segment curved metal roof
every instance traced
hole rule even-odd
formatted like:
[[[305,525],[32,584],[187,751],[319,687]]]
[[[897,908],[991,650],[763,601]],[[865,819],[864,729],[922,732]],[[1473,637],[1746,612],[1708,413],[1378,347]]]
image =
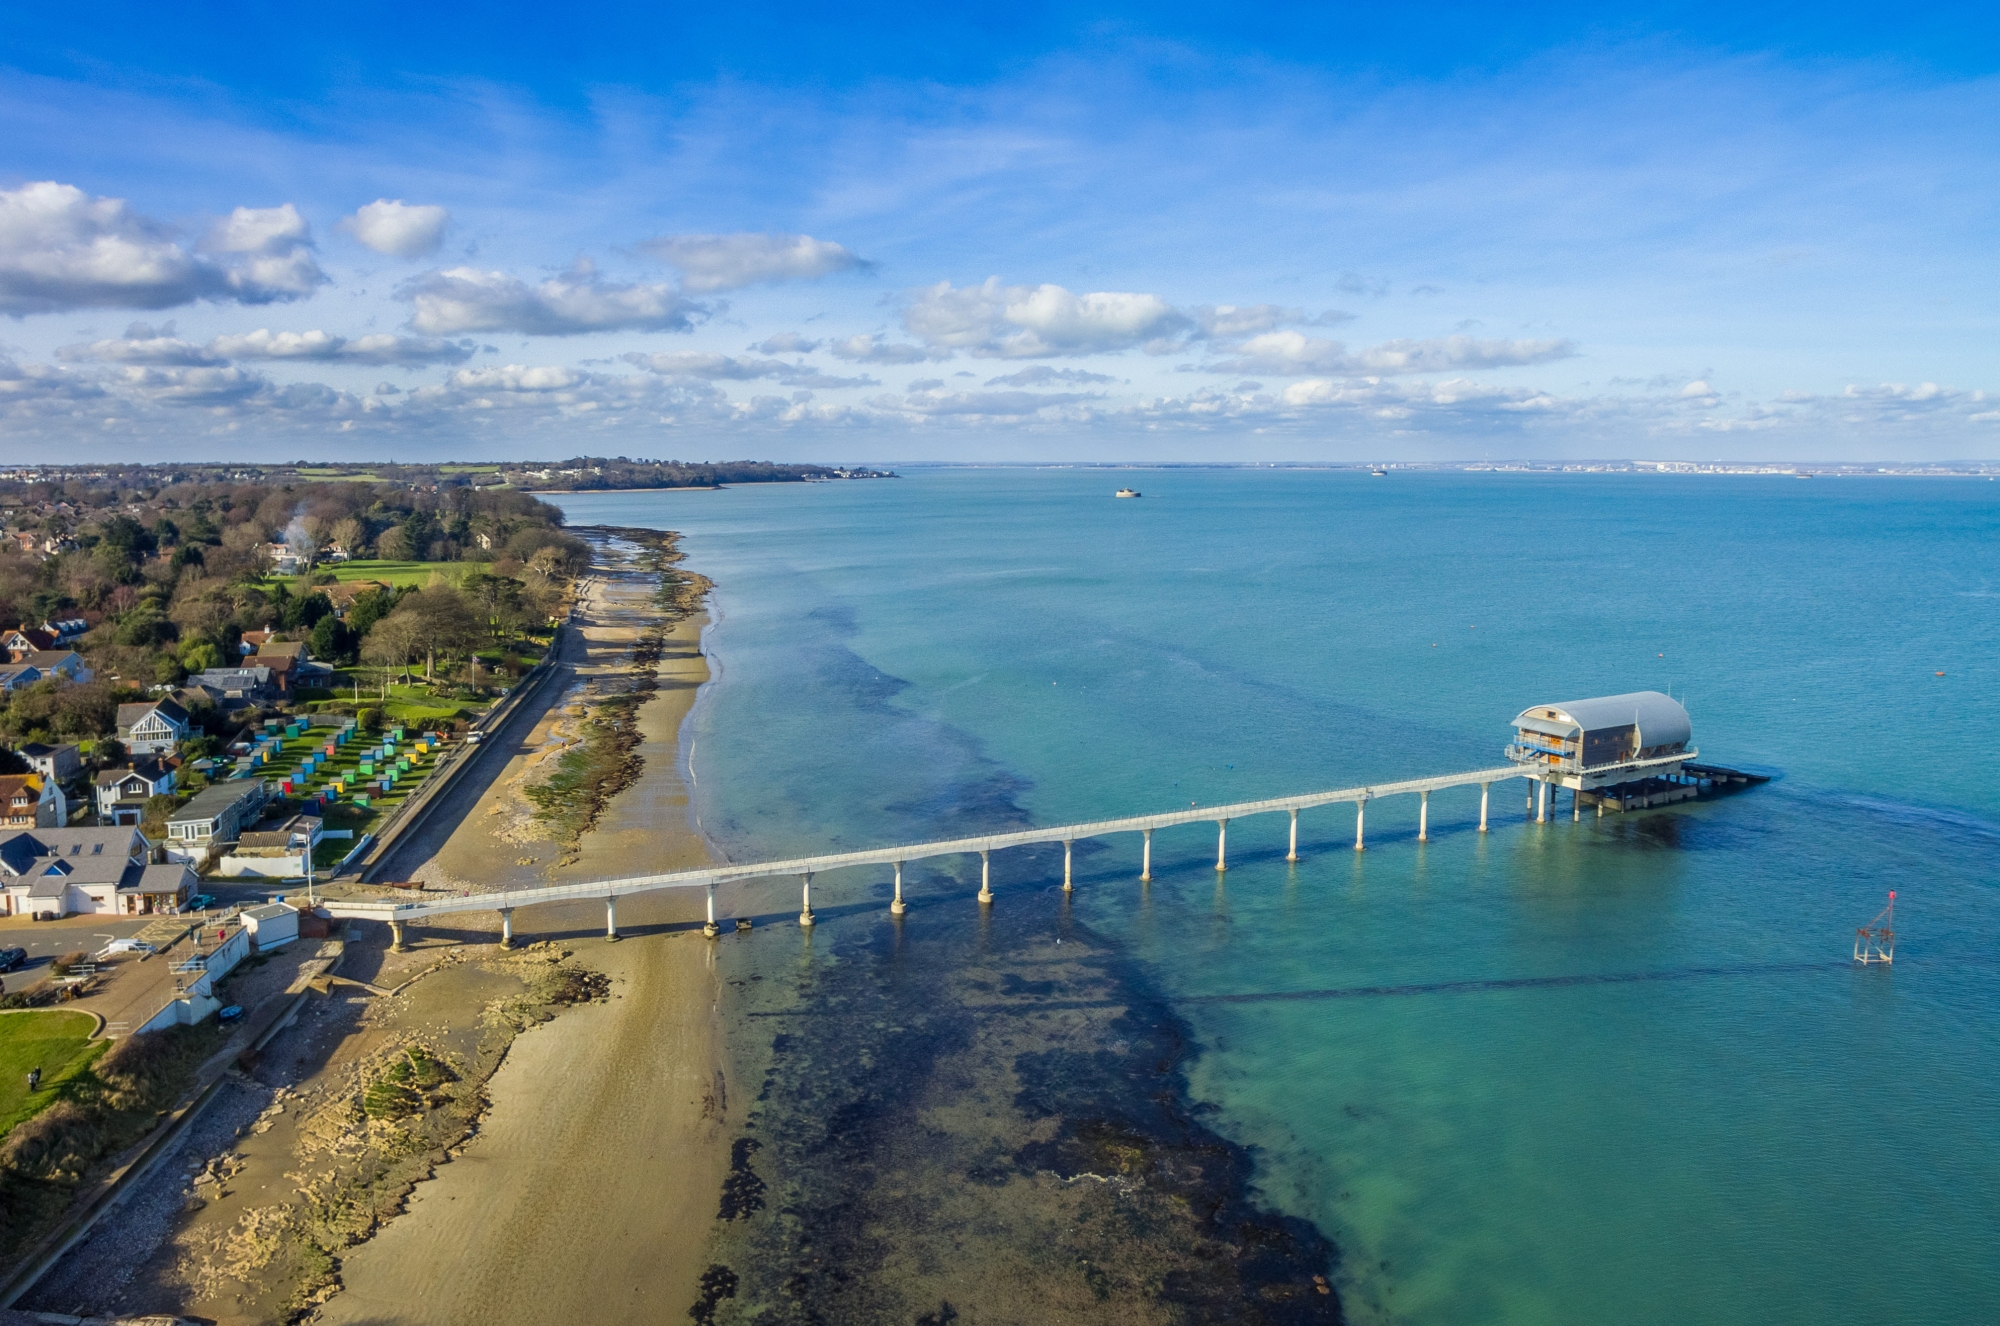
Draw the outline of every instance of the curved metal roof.
[[[1656,691],[1645,691],[1529,707],[1514,720],[1517,727],[1546,731],[1556,726],[1587,731],[1638,725],[1641,746],[1650,747],[1691,741],[1691,720],[1683,707],[1669,696]]]

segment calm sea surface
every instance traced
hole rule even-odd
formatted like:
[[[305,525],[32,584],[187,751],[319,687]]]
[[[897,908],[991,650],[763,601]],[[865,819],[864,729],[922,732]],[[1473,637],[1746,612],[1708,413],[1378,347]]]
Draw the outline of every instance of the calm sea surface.
[[[1477,790],[1434,795],[1431,843],[1416,844],[1413,797],[1371,806],[1368,852],[1355,853],[1350,808],[1305,815],[1299,865],[1286,864],[1283,815],[1232,824],[1230,871],[1217,878],[1212,829],[1161,833],[1150,888],[1139,885],[1137,840],[1079,849],[1075,917],[1127,956],[1195,1031],[1202,1051],[1188,1072],[1218,1132],[1252,1149],[1262,1201],[1315,1222],[1341,1247],[1339,1282],[1349,1319],[1365,1322],[1992,1322],[2000,1317],[2000,483],[1970,481],[1212,471],[920,471],[897,481],[563,497],[572,520],[684,530],[690,565],[716,580],[713,683],[686,733],[703,829],[734,859],[1215,803],[1498,764],[1511,717],[1526,705],[1652,687],[1685,699],[1704,758],[1778,775],[1754,792],[1653,813],[1530,824],[1520,782],[1495,786],[1493,833],[1476,833]],[[883,871],[820,880],[821,947],[880,924]],[[1895,968],[1854,969],[1848,950],[1891,888],[1898,891]],[[1002,855],[993,862],[1001,907],[1049,906],[1050,865]],[[976,911],[962,880],[913,874],[912,926]]]

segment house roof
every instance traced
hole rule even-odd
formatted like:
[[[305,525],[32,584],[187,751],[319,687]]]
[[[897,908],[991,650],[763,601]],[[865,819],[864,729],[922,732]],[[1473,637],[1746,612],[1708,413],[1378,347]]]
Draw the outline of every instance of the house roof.
[[[246,797],[262,799],[264,793],[261,780],[230,780],[214,784],[198,793],[184,806],[169,815],[168,823],[205,821],[217,818]]]
[[[178,726],[186,726],[190,720],[186,710],[172,699],[163,699],[158,701],[120,704],[118,708],[117,723],[119,728],[129,730],[154,710],[158,710],[165,719]]]
[[[28,793],[38,800],[42,789],[42,777],[38,774],[0,776],[0,806],[9,805],[24,792]]]
[[[48,632],[34,628],[24,626],[10,633],[7,638],[11,640],[16,634],[28,643],[35,650],[49,650],[55,646],[55,637]]]
[[[134,760],[129,766],[102,771],[94,778],[97,786],[113,786],[135,777],[144,779],[148,784],[157,784],[169,777],[171,771],[155,759]]]
[[[350,606],[354,599],[365,593],[387,590],[391,588],[388,584],[374,580],[357,580],[323,587],[323,591],[337,608]]]
[[[73,660],[80,665],[83,660],[75,650],[66,648],[55,648],[29,652],[22,661],[45,670],[51,670],[62,666]]]
[[[79,748],[75,744],[53,745],[38,742],[19,747],[17,753],[28,759],[44,758],[60,755],[64,750],[77,752]]]
[[[0,870],[7,876],[38,880],[46,877],[78,885],[120,884],[128,869],[139,870],[140,864],[133,861],[136,845],[145,841],[136,828],[126,827],[18,830],[0,840]]]
[[[193,872],[185,863],[149,864],[128,872],[119,885],[120,892],[136,892],[150,894],[177,893],[192,880]]]
[[[1610,729],[1637,728],[1640,734],[1639,745],[1648,747],[1684,743],[1691,739],[1691,724],[1686,710],[1672,698],[1654,690],[1530,707],[1516,718],[1516,727],[1561,736]]]
[[[260,922],[270,921],[297,914],[297,909],[282,903],[270,903],[261,906],[243,909],[241,916]]]

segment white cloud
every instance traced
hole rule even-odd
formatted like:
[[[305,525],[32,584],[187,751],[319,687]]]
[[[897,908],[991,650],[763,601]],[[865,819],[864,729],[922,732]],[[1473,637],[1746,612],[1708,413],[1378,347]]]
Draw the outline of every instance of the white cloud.
[[[282,332],[260,329],[249,333],[220,335],[201,346],[177,337],[171,323],[159,329],[135,323],[123,337],[61,347],[57,354],[65,360],[160,366],[194,366],[223,364],[233,360],[307,361],[410,366],[439,363],[462,363],[476,351],[472,342],[376,333],[350,338],[324,331]]]
[[[1110,375],[1074,369],[1057,369],[1044,365],[1033,365],[1010,374],[989,379],[985,384],[989,387],[998,386],[1029,387],[1054,382],[1081,385],[1115,382],[1116,378]]]
[[[475,353],[475,344],[469,340],[452,341],[436,338],[402,336],[390,333],[373,333],[351,338],[323,331],[281,332],[260,329],[246,334],[217,336],[208,345],[209,352],[230,359],[301,360],[411,366],[444,363],[462,363]]]
[[[785,353],[808,353],[820,348],[821,342],[807,338],[798,333],[786,332],[776,334],[748,347],[750,350],[769,355]]]
[[[946,392],[930,390],[912,393],[902,398],[882,397],[869,401],[875,408],[927,416],[959,415],[998,418],[1023,418],[1047,410],[1098,399],[1087,394],[1014,391]]]
[[[603,281],[587,263],[532,286],[505,273],[461,267],[426,273],[407,281],[396,294],[413,305],[411,327],[436,336],[475,331],[507,331],[556,336],[615,330],[687,331],[711,312],[706,306],[689,300],[666,284],[619,284]]]
[[[949,358],[951,353],[903,343],[884,343],[877,334],[858,334],[849,337],[830,340],[824,344],[827,351],[836,357],[853,362],[884,364],[907,364]]]
[[[1308,319],[1303,309],[1266,304],[1248,306],[1220,305],[1197,306],[1190,311],[1202,336],[1224,338],[1254,334],[1297,323],[1347,320],[1351,316],[1332,311],[1316,319]]]
[[[704,293],[735,289],[755,284],[818,279],[845,270],[867,270],[874,266],[839,244],[800,234],[768,233],[734,233],[730,234],[694,234],[656,238],[639,244],[640,249],[682,270],[685,289]]]
[[[1458,335],[1421,340],[1397,339],[1350,353],[1342,342],[1310,337],[1290,330],[1264,333],[1230,348],[1233,356],[1203,365],[1204,369],[1223,373],[1304,374],[1374,374],[1393,375],[1530,365],[1571,357],[1576,353],[1573,343],[1565,339],[1499,340]]]
[[[1113,352],[1171,339],[1195,325],[1191,319],[1155,294],[1096,292],[1078,295],[1058,285],[1003,286],[995,276],[980,285],[956,288],[945,282],[916,291],[903,313],[904,327],[935,350],[966,351],[976,357],[1035,358]]]
[[[1680,390],[1678,394],[1682,399],[1712,399],[1718,395],[1706,380],[1696,380],[1690,382]]]
[[[451,216],[445,207],[434,205],[411,205],[399,200],[378,199],[340,221],[340,227],[365,246],[379,253],[395,257],[410,258],[434,252],[441,243]]]
[[[314,259],[309,227],[292,205],[266,209],[238,208],[214,227],[199,253],[177,241],[167,227],[134,211],[125,200],[90,196],[71,185],[42,181],[0,192],[0,311],[16,316],[92,307],[162,309],[204,299],[253,305],[304,298],[326,279]]]
[[[163,366],[196,366],[220,363],[223,359],[207,348],[180,338],[175,333],[174,323],[170,321],[158,329],[143,323],[133,323],[122,337],[62,347],[56,352],[63,360]]]
[[[632,352],[619,357],[624,361],[661,376],[744,381],[762,379],[775,379],[789,386],[813,389],[836,389],[880,385],[879,380],[869,377],[844,378],[829,376],[810,366],[776,359],[745,359],[713,352],[677,351],[673,352]]]

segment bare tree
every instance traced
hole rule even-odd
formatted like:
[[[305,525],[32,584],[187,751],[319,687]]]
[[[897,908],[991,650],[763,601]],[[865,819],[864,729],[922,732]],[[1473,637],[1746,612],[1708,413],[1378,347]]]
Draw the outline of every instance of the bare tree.
[[[423,631],[414,614],[401,609],[374,623],[362,645],[362,656],[365,662],[383,669],[386,683],[387,673],[401,669],[406,685],[410,679],[409,662],[418,650]]]

